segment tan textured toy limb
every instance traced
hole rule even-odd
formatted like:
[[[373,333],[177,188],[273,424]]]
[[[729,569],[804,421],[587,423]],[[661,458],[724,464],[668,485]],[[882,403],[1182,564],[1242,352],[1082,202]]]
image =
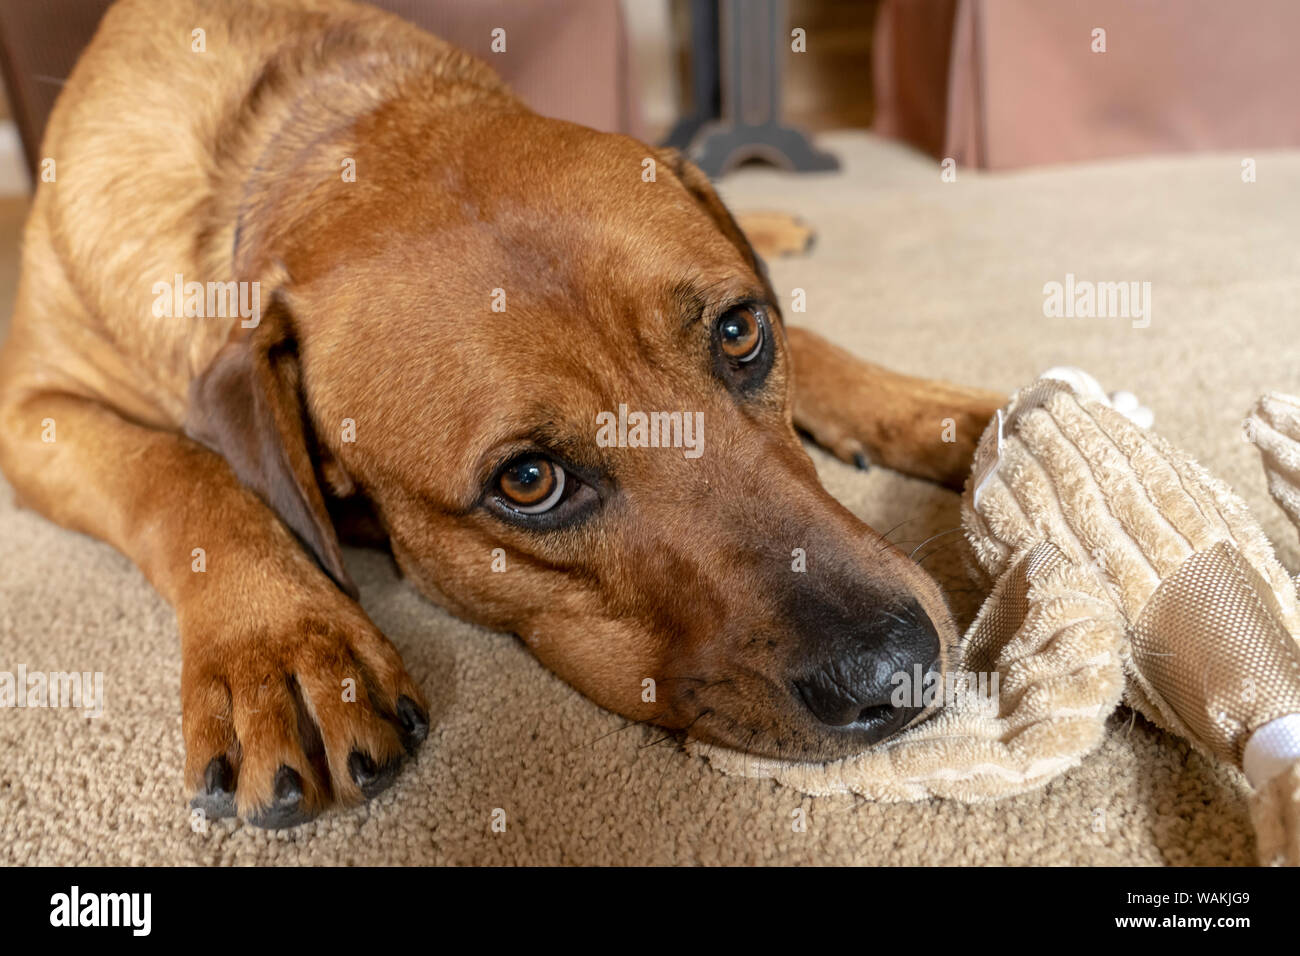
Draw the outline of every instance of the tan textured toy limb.
[[[1300,618],[1294,585],[1244,503],[1225,485],[1159,436],[1138,427],[1096,398],[1081,397],[1058,383],[1042,382],[1016,397],[1006,416],[1000,464],[966,503],[966,523],[981,563],[995,573],[1006,550],[1045,537],[1078,562],[1090,562],[1098,569],[1125,621],[1128,636],[1125,699],[1131,706],[1208,754],[1245,770],[1254,789],[1252,808],[1261,862],[1300,864],[1294,777],[1284,773],[1294,762],[1300,735]]]
[[[1247,753],[1247,774],[1261,781],[1251,807],[1262,858],[1270,847],[1274,849],[1276,861],[1296,865],[1300,859],[1300,757],[1300,718],[1276,721],[1263,733],[1251,739],[1254,746]],[[1246,437],[1255,443],[1260,453],[1271,495],[1300,532],[1300,398],[1274,391],[1259,399],[1246,422]]]
[[[1246,422],[1246,438],[1254,443],[1259,450],[1267,478],[1270,493],[1300,531],[1300,398],[1277,392],[1265,394],[1258,400]]]
[[[1020,392],[985,431],[963,503],[963,522],[979,563],[999,581],[962,643],[962,672],[996,672],[1001,686],[993,700],[961,694],[928,719],[868,753],[822,766],[747,759],[741,755],[697,746],[726,771],[769,776],[809,793],[850,792],[885,801],[945,796],[971,800],[1000,796],[1041,784],[1093,750],[1122,689],[1129,704],[1206,753],[1244,768],[1256,789],[1252,805],[1262,862],[1296,862],[1297,771],[1287,757],[1300,708],[1300,621],[1294,585],[1240,499],[1182,452],[1118,413],[1085,375],[1072,386],[1047,378]]]

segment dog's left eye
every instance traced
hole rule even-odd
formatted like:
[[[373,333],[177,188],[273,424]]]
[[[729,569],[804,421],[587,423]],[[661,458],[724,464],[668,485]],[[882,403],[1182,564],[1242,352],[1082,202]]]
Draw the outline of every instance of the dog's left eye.
[[[498,517],[535,531],[552,530],[568,526],[586,518],[601,504],[601,495],[597,488],[598,478],[578,476],[582,470],[563,465],[548,453],[541,451],[528,451],[515,455],[498,468],[486,487],[484,504]]]
[[[742,303],[733,306],[721,314],[713,323],[713,364],[715,374],[739,395],[751,394],[761,389],[774,362],[777,342],[765,310],[759,303]]]
[[[740,363],[748,363],[755,359],[762,351],[765,337],[763,323],[759,314],[753,309],[747,306],[740,306],[730,310],[719,319],[716,327],[720,349],[729,358]]]
[[[563,468],[545,457],[534,455],[512,461],[501,473],[497,482],[499,491],[508,507],[522,514],[535,515],[549,511],[560,501],[564,494],[566,483],[566,473]]]

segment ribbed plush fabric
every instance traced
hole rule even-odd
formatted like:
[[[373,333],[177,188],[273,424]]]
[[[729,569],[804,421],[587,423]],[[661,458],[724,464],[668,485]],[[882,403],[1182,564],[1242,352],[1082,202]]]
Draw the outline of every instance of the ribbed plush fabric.
[[[1300,530],[1300,398],[1280,392],[1272,392],[1260,397],[1245,424],[1245,437],[1258,447],[1268,478],[1268,489],[1275,500]]]

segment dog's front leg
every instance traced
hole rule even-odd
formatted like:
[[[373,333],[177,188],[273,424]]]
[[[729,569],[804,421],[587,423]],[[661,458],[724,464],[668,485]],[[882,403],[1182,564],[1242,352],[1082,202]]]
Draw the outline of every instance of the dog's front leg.
[[[986,424],[1007,399],[999,393],[902,375],[857,358],[806,329],[787,327],[786,333],[794,369],[794,419],[796,426],[844,461],[861,465],[873,463],[960,490],[970,469],[975,448]]]
[[[211,816],[238,815],[259,826],[291,826],[310,818],[332,801],[355,803],[376,793],[393,780],[403,756],[427,735],[428,722],[419,689],[407,674],[396,651],[364,614],[318,567],[259,497],[239,483],[223,459],[179,434],[134,425],[99,403],[70,395],[49,393],[9,399],[0,413],[0,464],[23,502],[60,523],[110,542],[134,561],[177,611],[182,649],[181,687],[186,758],[185,781],[198,806]]]

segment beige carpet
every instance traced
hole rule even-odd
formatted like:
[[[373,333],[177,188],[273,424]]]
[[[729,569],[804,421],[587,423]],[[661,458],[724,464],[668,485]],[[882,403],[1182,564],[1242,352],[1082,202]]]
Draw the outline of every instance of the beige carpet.
[[[434,729],[416,764],[374,805],[271,834],[228,821],[192,833],[182,794],[177,642],[173,615],[124,557],[15,508],[0,487],[0,670],[103,670],[107,713],[97,721],[59,710],[0,710],[0,863],[472,863],[1243,864],[1254,859],[1240,779],[1128,713],[1114,719],[1103,749],[1045,790],[995,804],[870,805],[847,798],[808,799],[770,783],[726,778],[652,729],[625,726],[544,672],[514,639],[453,621],[398,580],[387,557],[362,551],[349,555],[367,610],[395,642],[434,703]],[[820,230],[811,256],[772,264],[777,290],[806,289],[808,315],[794,317],[867,356],[913,371],[1011,390],[1053,363],[1081,364],[1109,386],[1131,388],[1157,411],[1157,427],[1224,477],[1255,507],[1293,572],[1300,563],[1295,533],[1269,503],[1254,450],[1240,438],[1242,413],[1264,387],[1300,390],[1295,341],[1300,327],[1300,155],[1259,154],[1259,182],[1242,184],[1239,155],[1170,158],[982,177],[962,171],[956,184],[941,184],[936,165],[897,146],[846,133],[825,140],[847,163],[842,174],[799,178],[748,168],[727,181],[724,192],[735,207],[796,210]],[[956,496],[885,472],[863,475],[817,454],[824,479],[861,517],[885,529],[909,518],[894,540],[918,541],[957,522]],[[1150,280],[1154,307],[1150,329],[1137,330],[1121,319],[1044,319],[1042,285],[1071,273],[1084,280]],[[11,302],[18,208],[1,209],[0,292]],[[967,616],[974,602],[955,547],[931,558]],[[508,814],[504,835],[489,828],[494,807]],[[791,832],[794,808],[807,811],[807,832]]]

